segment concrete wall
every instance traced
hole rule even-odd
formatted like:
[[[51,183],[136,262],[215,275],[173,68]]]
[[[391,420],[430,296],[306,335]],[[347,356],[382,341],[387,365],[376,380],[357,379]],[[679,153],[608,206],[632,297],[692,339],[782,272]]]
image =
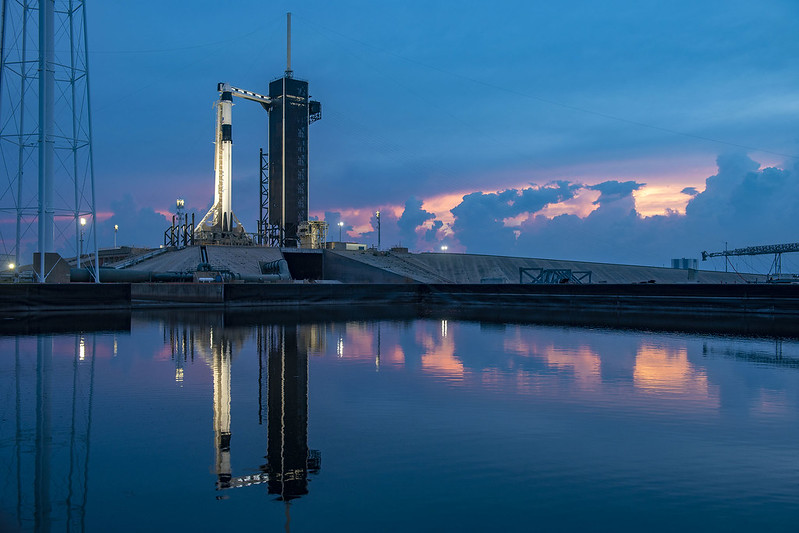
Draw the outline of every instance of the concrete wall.
[[[372,252],[355,252],[343,253],[325,249],[324,270],[324,280],[337,280],[343,283],[417,283],[413,278],[395,273],[357,260],[357,255],[368,254]]]
[[[66,283],[62,284],[8,284],[0,285],[0,316],[13,316],[20,313],[39,311],[116,309],[129,309],[131,301],[131,292],[129,284],[74,284]]]
[[[225,284],[220,283],[136,283],[130,285],[131,300],[184,303],[215,303],[220,304],[224,303]]]

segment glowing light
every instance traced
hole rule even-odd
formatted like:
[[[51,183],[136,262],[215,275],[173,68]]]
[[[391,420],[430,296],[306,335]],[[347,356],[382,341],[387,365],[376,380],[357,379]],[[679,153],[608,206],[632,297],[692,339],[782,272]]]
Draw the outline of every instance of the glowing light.
[[[441,336],[443,337],[447,337],[448,331],[448,324],[447,320],[442,320],[441,323]]]
[[[442,245],[441,247],[441,251],[444,252],[446,252],[448,250],[448,246],[446,245]]]
[[[79,360],[84,362],[85,358],[85,343],[83,337],[80,338],[79,349]]]
[[[182,383],[184,379],[184,369],[182,368],[177,368],[176,370],[175,381],[178,383]]]
[[[16,265],[12,262],[8,264],[8,266],[9,270],[13,270],[14,269]]]
[[[81,217],[80,220],[80,224],[81,226],[85,226],[87,223],[87,219],[85,217]]]
[[[336,352],[338,357],[343,357],[344,351],[344,342],[342,337],[339,337],[338,342],[337,340]]]

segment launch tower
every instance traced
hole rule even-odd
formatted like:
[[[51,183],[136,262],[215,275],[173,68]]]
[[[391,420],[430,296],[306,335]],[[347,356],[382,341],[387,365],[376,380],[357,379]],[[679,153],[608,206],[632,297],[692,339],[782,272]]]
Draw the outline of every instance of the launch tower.
[[[284,246],[299,246],[298,228],[300,224],[308,220],[309,196],[308,128],[310,124],[321,117],[321,103],[309,100],[308,82],[294,79],[290,67],[290,54],[289,66],[283,78],[272,81],[269,85],[269,96],[272,101],[269,117],[268,211],[268,224],[282,229]]]
[[[250,239],[232,211],[232,123],[231,118],[233,96],[259,103],[268,113],[268,154],[261,153],[261,212],[258,224],[258,242],[276,246],[296,247],[300,245],[299,227],[308,220],[309,198],[308,126],[321,117],[321,103],[309,99],[308,82],[294,79],[291,67],[291,29],[289,12],[287,16],[287,68],[283,77],[269,83],[268,96],[222,83],[218,84],[220,99],[217,105],[217,119],[215,160],[215,203],[195,229],[195,236],[200,242],[249,243]]]

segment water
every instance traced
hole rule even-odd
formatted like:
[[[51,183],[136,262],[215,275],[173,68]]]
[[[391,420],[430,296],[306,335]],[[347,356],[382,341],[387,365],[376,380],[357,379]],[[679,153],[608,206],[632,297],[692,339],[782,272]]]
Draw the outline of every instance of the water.
[[[127,315],[93,332],[62,325],[59,333],[0,337],[0,530],[112,531],[254,529],[270,531],[675,531],[795,531],[799,508],[799,343],[795,340],[470,321],[439,316],[352,320],[266,312],[231,315],[188,312]]]

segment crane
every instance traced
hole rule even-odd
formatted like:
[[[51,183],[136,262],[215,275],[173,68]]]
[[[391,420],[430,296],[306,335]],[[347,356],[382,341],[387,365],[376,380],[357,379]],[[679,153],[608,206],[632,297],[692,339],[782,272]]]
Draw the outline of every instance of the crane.
[[[702,260],[705,261],[709,258],[714,257],[725,257],[725,261],[729,261],[729,257],[734,256],[744,256],[767,255],[774,254],[773,268],[775,275],[779,276],[782,272],[782,253],[799,252],[799,243],[780,244],[755,246],[715,252],[702,251]]]

